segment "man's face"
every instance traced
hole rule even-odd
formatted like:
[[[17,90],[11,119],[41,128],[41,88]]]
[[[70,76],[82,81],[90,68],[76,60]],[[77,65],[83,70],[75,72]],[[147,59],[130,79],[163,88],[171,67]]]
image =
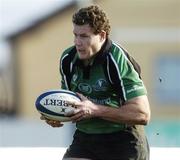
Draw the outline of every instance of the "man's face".
[[[97,34],[97,35],[94,34],[92,29],[88,24],[84,25],[78,25],[74,24],[73,27],[74,39],[74,43],[75,45],[80,59],[85,60],[87,60],[94,56],[100,49],[102,44],[102,39],[101,34]]]

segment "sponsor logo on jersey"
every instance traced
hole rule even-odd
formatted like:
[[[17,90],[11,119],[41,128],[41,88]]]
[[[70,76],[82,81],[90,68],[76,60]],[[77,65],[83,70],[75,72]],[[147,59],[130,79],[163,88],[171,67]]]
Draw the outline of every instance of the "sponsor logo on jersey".
[[[100,79],[96,81],[95,85],[93,85],[93,89],[96,91],[106,91],[108,87],[107,81],[104,79]]]
[[[143,89],[143,86],[139,86],[135,85],[136,86],[132,86],[134,87],[128,90],[127,89],[127,93],[129,93],[133,92],[137,90]]]
[[[82,92],[90,94],[92,91],[92,89],[90,85],[86,83],[81,83],[78,85],[78,89]]]
[[[88,99],[97,104],[105,105],[110,103],[111,101],[111,99],[110,98],[100,99],[96,99],[89,97],[87,97]]]

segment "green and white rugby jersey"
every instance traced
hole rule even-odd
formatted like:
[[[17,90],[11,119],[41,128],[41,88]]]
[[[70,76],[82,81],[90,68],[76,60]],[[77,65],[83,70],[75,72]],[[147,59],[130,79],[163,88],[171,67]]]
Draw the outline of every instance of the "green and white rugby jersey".
[[[60,61],[60,71],[62,78],[61,84],[63,89],[72,90],[70,91],[78,92],[82,94],[95,103],[105,105],[111,107],[119,107],[126,101],[134,97],[140,96],[146,94],[146,90],[142,81],[139,74],[135,68],[135,66],[132,62],[129,55],[119,46],[113,42],[108,39],[94,59],[92,63],[88,66],[84,66],[82,62],[79,58],[74,47],[71,47],[64,51]],[[92,118],[90,119],[83,120],[77,123],[77,128],[81,131],[88,133],[110,133],[125,129],[126,125],[112,122],[98,118]]]

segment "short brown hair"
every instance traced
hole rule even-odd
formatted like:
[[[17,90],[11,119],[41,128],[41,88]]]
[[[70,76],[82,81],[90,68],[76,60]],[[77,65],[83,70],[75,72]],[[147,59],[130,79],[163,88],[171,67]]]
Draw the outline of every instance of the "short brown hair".
[[[98,34],[99,33],[103,30],[106,32],[107,36],[109,35],[110,31],[110,26],[109,21],[104,11],[101,9],[96,5],[92,5],[87,7],[79,9],[73,16],[72,18],[72,22],[77,25],[80,25],[89,24],[90,27],[94,30],[94,34]]]

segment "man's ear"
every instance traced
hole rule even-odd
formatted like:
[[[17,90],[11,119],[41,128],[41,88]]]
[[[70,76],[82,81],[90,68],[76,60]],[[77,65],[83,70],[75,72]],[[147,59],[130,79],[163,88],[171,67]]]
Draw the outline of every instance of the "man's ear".
[[[105,40],[106,38],[106,33],[103,29],[100,34],[100,38],[101,42]]]

